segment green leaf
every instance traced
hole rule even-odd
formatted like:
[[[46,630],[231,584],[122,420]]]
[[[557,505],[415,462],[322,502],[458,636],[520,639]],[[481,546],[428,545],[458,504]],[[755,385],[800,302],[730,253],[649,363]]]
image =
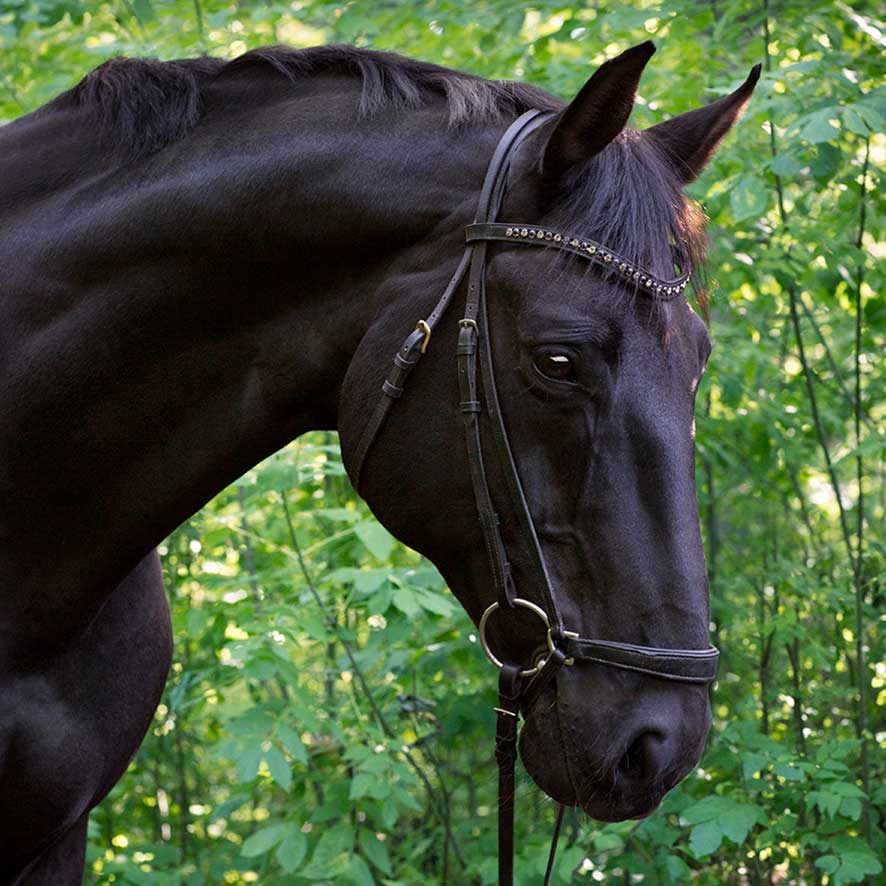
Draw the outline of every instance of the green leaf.
[[[805,780],[805,773],[800,769],[786,762],[777,762],[774,767],[775,774],[789,781],[793,781],[800,782]]]
[[[761,771],[766,767],[767,760],[764,756],[752,753],[750,754],[743,754],[741,757],[743,778],[747,781],[751,780]]]
[[[358,524],[354,527],[355,534],[374,557],[381,561],[385,561],[389,558],[395,543],[394,538],[378,523],[374,521],[366,521]]]
[[[348,873],[348,879],[357,886],[374,886],[375,881],[370,868],[366,861],[360,855],[353,855],[350,859]]]
[[[709,855],[717,849],[722,841],[723,833],[717,821],[708,821],[694,827],[691,831],[689,844],[692,852],[699,858]]]
[[[359,799],[368,795],[373,784],[378,778],[370,773],[356,773],[351,782],[349,797],[353,800]]]
[[[815,860],[815,866],[827,873],[833,873],[838,869],[840,862],[838,856],[831,854],[826,854]]]
[[[393,830],[399,818],[400,812],[397,804],[393,798],[388,798],[383,802],[381,814],[383,824],[389,830]]]
[[[881,863],[863,840],[855,837],[844,836],[835,838],[831,841],[831,847],[839,857],[840,865],[834,876],[834,883],[838,886],[845,884],[859,882],[868,876],[880,873],[882,869]]]
[[[277,733],[279,739],[284,747],[295,760],[302,763],[307,763],[308,758],[306,749],[300,737],[297,732],[286,724],[282,724],[278,726]]]
[[[766,819],[764,813],[759,807],[748,804],[735,804],[732,808],[723,813],[718,820],[718,824],[725,836],[737,844],[742,844],[751,828],[758,823],[765,823]]]
[[[381,586],[377,592],[367,601],[366,606],[368,614],[384,614],[390,606],[392,601],[392,591],[389,583]]]
[[[868,102],[862,101],[853,106],[856,111],[864,120],[872,132],[879,133],[886,131],[886,117]]]
[[[787,178],[790,178],[797,174],[803,167],[803,163],[790,153],[785,150],[776,156],[771,162],[770,167],[774,173]]]
[[[292,783],[292,774],[290,766],[283,754],[277,747],[272,745],[265,754],[264,758],[272,778],[284,791],[288,791]]]
[[[666,870],[672,881],[679,882],[689,881],[692,873],[690,868],[683,859],[676,855],[668,855],[665,861]]]
[[[828,142],[839,134],[839,130],[829,121],[839,116],[839,108],[833,107],[828,107],[812,113],[803,119],[806,121],[799,134],[800,138],[812,143]]]
[[[419,603],[423,609],[435,614],[447,617],[451,616],[456,610],[454,602],[450,599],[441,594],[423,589],[417,589],[415,592]]]
[[[314,850],[310,863],[312,868],[319,869],[321,873],[325,872],[331,862],[338,856],[352,849],[354,842],[354,828],[348,824],[341,824],[331,828],[323,833]]]
[[[154,11],[150,0],[132,0],[132,6],[139,21],[144,24],[148,22],[154,18]]]
[[[839,809],[840,814],[854,820],[860,820],[863,807],[862,801],[856,798],[846,798],[841,803]]]
[[[817,146],[816,156],[810,165],[810,171],[815,178],[822,182],[830,181],[838,171],[842,155],[840,149],[834,145],[825,143]]]
[[[711,795],[682,811],[681,817],[686,823],[691,825],[714,820],[718,818],[736,806],[736,802],[730,798],[716,795]]]
[[[856,798],[863,799],[866,795],[857,785],[846,782],[837,782],[828,786],[830,791],[842,797]]]
[[[280,844],[275,855],[278,862],[285,871],[292,873],[302,864],[307,850],[307,839],[301,829],[291,824],[287,829],[286,836]]]
[[[746,174],[741,176],[729,193],[731,210],[735,221],[739,222],[758,217],[765,212],[769,201],[768,189],[764,180],[754,175]]]
[[[375,834],[365,829],[361,829],[359,833],[358,841],[360,848],[372,864],[384,873],[390,875],[392,871],[386,843],[378,838]]]
[[[251,858],[263,855],[280,842],[287,828],[286,823],[278,823],[257,831],[244,841],[241,851],[242,857]]]
[[[421,607],[415,592],[409,588],[402,587],[393,589],[392,596],[392,603],[405,615],[411,619],[419,615],[421,611]]]
[[[246,782],[253,780],[256,776],[263,756],[263,752],[260,745],[251,745],[246,750],[241,753],[236,762],[236,770],[239,781]]]

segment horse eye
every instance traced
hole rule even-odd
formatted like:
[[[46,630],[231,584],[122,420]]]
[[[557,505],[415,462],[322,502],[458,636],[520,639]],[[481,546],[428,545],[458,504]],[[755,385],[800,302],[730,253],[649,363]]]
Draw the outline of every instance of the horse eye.
[[[546,378],[557,381],[576,382],[574,361],[569,355],[561,353],[544,353],[535,357],[534,364],[538,372]]]

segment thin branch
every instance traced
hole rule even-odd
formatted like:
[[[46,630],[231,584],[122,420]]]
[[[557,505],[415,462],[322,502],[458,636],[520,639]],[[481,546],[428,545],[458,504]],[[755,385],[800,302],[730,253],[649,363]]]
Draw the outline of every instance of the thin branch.
[[[864,518],[863,457],[861,449],[862,397],[861,356],[863,321],[863,306],[862,293],[865,265],[863,259],[858,265],[856,273],[854,367],[855,396],[854,425],[856,449],[857,511],[855,572],[854,576],[855,592],[855,633],[858,679],[858,713],[857,724],[860,741],[862,787],[866,795],[863,820],[866,839],[870,845],[872,841],[872,828],[870,808],[870,779],[867,736],[867,682],[864,643],[864,561],[863,557],[864,539]],[[858,250],[862,250],[866,220],[867,177],[870,154],[870,137],[865,138],[865,152],[861,177],[859,227],[855,245]]]
[[[201,0],[193,0],[193,4],[194,8],[198,33],[201,43],[205,43],[205,38],[204,17],[201,2]]]

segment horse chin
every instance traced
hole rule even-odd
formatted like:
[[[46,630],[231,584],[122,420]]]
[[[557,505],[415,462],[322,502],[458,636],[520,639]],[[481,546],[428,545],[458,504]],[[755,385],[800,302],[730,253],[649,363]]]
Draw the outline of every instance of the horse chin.
[[[528,773],[537,786],[547,795],[560,804],[574,806],[579,804],[577,795],[569,770],[569,766],[560,733],[558,720],[554,712],[550,711],[549,716],[528,716],[520,733],[518,746],[521,759]]]
[[[619,792],[615,786],[608,790],[586,785],[580,797],[573,782],[556,718],[550,717],[530,717],[524,724],[519,741],[520,756],[528,773],[537,786],[557,803],[569,806],[578,806],[592,819],[602,822],[615,822],[631,819],[642,819],[652,814],[659,806],[666,792],[630,797]]]
[[[560,729],[553,693],[546,692],[527,714],[519,739],[519,753],[527,772],[538,787],[555,802],[568,806],[578,806],[592,819],[602,822],[616,822],[647,817],[657,809],[670,786],[662,784],[653,789],[633,794],[625,793],[624,786],[606,779],[596,783],[585,777],[580,780],[581,791],[577,790],[572,769]]]

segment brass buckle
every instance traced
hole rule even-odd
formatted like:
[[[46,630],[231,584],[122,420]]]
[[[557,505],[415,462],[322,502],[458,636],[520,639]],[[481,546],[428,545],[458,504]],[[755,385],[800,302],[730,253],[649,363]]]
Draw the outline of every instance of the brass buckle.
[[[494,602],[484,611],[479,624],[479,634],[481,647],[489,660],[500,670],[504,664],[494,655],[489,646],[486,637],[486,624],[491,614],[501,607],[498,602]],[[546,641],[550,652],[554,652],[555,646],[552,637],[550,623],[547,615],[543,609],[531,601],[516,597],[513,602],[515,606],[528,609],[541,619],[546,629]],[[522,670],[520,674],[524,677],[532,676],[539,672],[544,662],[538,659],[534,667]]]
[[[423,355],[426,351],[432,334],[432,330],[428,323],[424,320],[419,320],[416,326],[416,330],[420,331],[425,335],[421,345],[421,352]]]

